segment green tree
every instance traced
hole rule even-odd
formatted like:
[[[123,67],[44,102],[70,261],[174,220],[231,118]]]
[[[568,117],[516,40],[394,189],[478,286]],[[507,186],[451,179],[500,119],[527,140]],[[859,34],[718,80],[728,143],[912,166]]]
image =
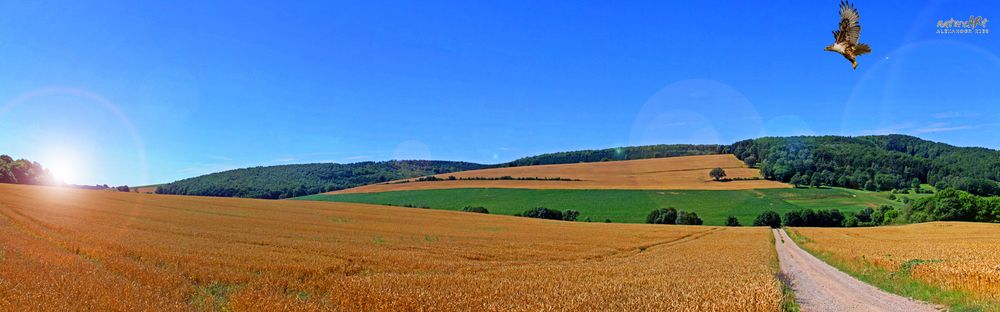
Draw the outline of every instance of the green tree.
[[[768,226],[772,228],[777,228],[781,227],[781,219],[780,215],[776,212],[768,210],[762,213],[755,218],[753,225],[756,226]]]
[[[676,209],[672,207],[664,208],[655,209],[648,214],[647,217],[646,223],[651,224],[675,224],[677,217],[678,213]]]
[[[728,216],[726,222],[725,226],[741,226],[741,225],[739,221],[736,217],[732,216]]]
[[[789,181],[789,183],[793,184],[793,186],[797,188],[801,185],[805,184],[805,180],[801,174],[795,173]]]
[[[703,225],[703,220],[698,217],[696,213],[692,212],[682,211],[677,212],[676,224],[683,225]]]
[[[755,156],[751,155],[744,158],[744,160],[745,164],[749,167],[755,167],[757,164],[757,159]]]
[[[563,220],[566,221],[576,221],[581,213],[577,210],[566,210],[563,214]]]
[[[726,172],[721,167],[717,167],[713,169],[712,169],[709,174],[713,179],[717,181],[725,177],[726,177]]]

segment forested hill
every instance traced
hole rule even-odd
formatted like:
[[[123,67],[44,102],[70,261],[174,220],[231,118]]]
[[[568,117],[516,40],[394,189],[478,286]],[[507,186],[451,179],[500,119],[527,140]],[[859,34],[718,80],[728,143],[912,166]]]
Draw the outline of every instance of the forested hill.
[[[973,147],[957,147],[903,135],[881,135],[852,137],[832,136],[768,137],[737,142],[724,148],[723,153],[732,153],[745,162],[758,164],[765,178],[803,185],[824,185],[873,190],[906,189],[920,183],[928,183],[940,188],[955,188],[979,195],[1000,195],[1000,151]]]
[[[621,160],[629,160],[668,157],[719,154],[725,146],[716,145],[666,144],[656,145],[622,147],[597,150],[585,150],[551,153],[522,158],[498,166],[505,167],[556,164]]]
[[[443,173],[484,168],[484,165],[465,162],[414,160],[398,161],[364,162],[347,164],[325,163],[286,165],[238,169],[191,178],[161,185],[155,191],[159,194],[166,194],[280,199],[307,195],[353,187],[362,185]]]

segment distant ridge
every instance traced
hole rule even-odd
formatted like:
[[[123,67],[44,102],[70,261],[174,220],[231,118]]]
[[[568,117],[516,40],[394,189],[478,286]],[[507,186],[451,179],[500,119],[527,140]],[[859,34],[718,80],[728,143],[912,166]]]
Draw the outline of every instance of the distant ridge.
[[[488,165],[465,162],[412,160],[402,161],[365,162],[349,164],[313,164],[287,165],[238,169],[191,178],[158,186],[156,193],[277,199],[302,196],[401,179],[486,168],[591,162],[718,154],[735,154],[739,159],[759,168],[766,179],[796,184],[838,186],[857,189],[882,190],[909,188],[915,183],[927,183],[942,188],[955,188],[979,195],[1000,195],[1000,151],[976,147],[958,147],[904,135],[875,135],[858,137],[830,136],[765,137],[740,141],[729,145],[666,144],[550,153],[518,159],[507,163]]]

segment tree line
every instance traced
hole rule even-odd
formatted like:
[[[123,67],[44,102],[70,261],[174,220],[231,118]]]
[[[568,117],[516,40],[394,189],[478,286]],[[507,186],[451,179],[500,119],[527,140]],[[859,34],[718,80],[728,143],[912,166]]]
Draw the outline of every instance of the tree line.
[[[875,208],[868,207],[860,211],[847,214],[842,213],[836,209],[826,210],[815,210],[809,209],[789,211],[782,216],[773,211],[766,211],[757,216],[754,222],[754,226],[768,226],[777,228],[781,226],[808,227],[845,227],[876,226],[894,224],[904,224],[937,221],[962,221],[1000,223],[1000,196],[985,197],[977,196],[967,192],[955,189],[946,189],[927,197],[916,199],[901,209],[886,205]]]
[[[15,184],[52,185],[57,184],[55,180],[47,169],[37,162],[21,159],[14,160],[10,155],[0,155],[0,183]]]

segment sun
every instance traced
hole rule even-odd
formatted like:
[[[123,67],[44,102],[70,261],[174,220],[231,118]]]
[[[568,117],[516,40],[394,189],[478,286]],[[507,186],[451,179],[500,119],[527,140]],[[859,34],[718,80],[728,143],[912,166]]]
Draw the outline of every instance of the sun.
[[[59,158],[51,161],[46,167],[46,168],[56,181],[66,183],[75,183],[79,178],[79,172],[75,163],[69,159],[63,158]]]

